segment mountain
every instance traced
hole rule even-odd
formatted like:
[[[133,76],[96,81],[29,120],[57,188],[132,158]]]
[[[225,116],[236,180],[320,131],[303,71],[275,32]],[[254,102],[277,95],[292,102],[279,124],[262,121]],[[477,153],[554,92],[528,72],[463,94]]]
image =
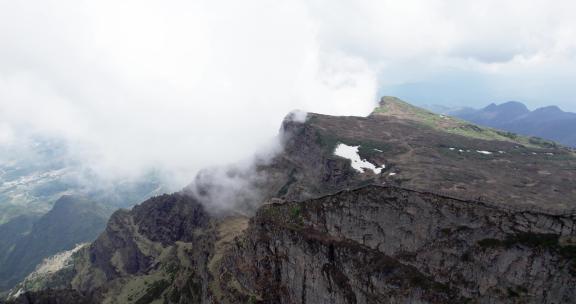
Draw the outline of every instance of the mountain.
[[[568,146],[576,147],[576,113],[565,112],[556,106],[549,106],[530,111],[523,103],[512,101],[498,105],[492,104],[482,109],[474,110],[469,109],[450,112],[451,115],[482,125],[497,128],[516,133],[544,138],[555,141]]]
[[[73,259],[73,268],[58,276],[59,290],[30,289],[19,294],[13,303],[441,303],[571,303],[576,295],[576,238],[574,234],[576,198],[576,154],[573,150],[551,142],[475,125],[462,120],[429,112],[392,97],[385,97],[369,117],[338,117],[309,113],[304,122],[289,115],[283,122],[280,134],[284,149],[271,159],[257,158],[251,168],[239,166],[208,169],[200,173],[194,182],[180,192],[153,197],[129,210],[119,210],[112,215],[103,233],[91,244],[79,250]]]
[[[0,261],[0,290],[4,291],[11,288],[32,272],[43,259],[59,252],[74,248],[77,244],[92,241],[104,230],[108,217],[111,213],[111,210],[82,197],[74,196],[63,196],[56,202],[50,211],[36,220],[31,220],[27,218],[19,218],[1,226],[0,231],[6,234],[11,234],[9,238],[0,234],[0,250],[2,254]]]
[[[71,157],[63,141],[37,136],[17,136],[15,142],[0,144],[0,294],[11,288],[32,271],[36,265],[46,258],[60,251],[71,249],[76,243],[92,241],[103,228],[107,218],[101,218],[102,214],[111,215],[111,211],[123,207],[129,207],[155,194],[162,193],[165,187],[158,173],[152,172],[139,178],[108,180],[100,177],[89,169],[81,162]],[[88,214],[87,223],[78,223],[78,216]],[[85,213],[87,206],[95,206],[94,210]],[[97,225],[93,226],[91,221],[97,218]],[[98,205],[87,201],[98,201]],[[55,224],[70,225],[60,227]],[[87,203],[85,207],[81,202]]]

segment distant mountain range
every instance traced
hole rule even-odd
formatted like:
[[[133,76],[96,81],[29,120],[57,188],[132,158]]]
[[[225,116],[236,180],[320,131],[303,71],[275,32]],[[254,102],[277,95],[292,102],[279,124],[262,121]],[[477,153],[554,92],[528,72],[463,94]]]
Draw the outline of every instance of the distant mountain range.
[[[500,129],[524,135],[534,136],[555,141],[567,146],[576,147],[576,113],[566,112],[555,106],[542,107],[532,111],[527,108],[523,103],[515,101],[511,101],[497,105],[493,103],[482,109],[465,108],[455,109],[439,106],[428,107],[429,109],[438,113],[446,114],[460,118],[477,124]]]

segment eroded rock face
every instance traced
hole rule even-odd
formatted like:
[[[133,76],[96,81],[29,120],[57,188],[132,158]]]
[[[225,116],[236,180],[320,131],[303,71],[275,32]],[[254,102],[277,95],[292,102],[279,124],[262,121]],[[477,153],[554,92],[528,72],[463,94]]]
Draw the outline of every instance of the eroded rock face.
[[[357,186],[367,180],[371,180],[376,177],[370,174],[362,175],[353,170],[349,160],[337,157],[333,153],[333,147],[324,145],[318,128],[308,123],[301,123],[288,120],[282,124],[282,131],[284,143],[284,151],[275,159],[273,163],[289,167],[288,173],[292,176],[276,196],[289,200],[302,200],[332,193],[344,189]]]
[[[370,186],[359,190],[349,191],[302,203],[268,204],[258,212],[244,238],[238,241],[222,270],[231,273],[229,286],[237,285],[234,279],[248,290],[253,290],[255,298],[277,303],[460,303],[467,301],[479,303],[571,303],[576,295],[576,247],[565,241],[572,239],[575,217],[529,212],[514,212],[477,203],[460,201],[432,194],[399,189]]]
[[[71,287],[97,302],[114,303],[148,303],[159,298],[162,294],[169,295],[172,303],[198,303],[208,297],[207,286],[208,279],[207,265],[215,240],[212,220],[201,205],[193,198],[185,193],[177,193],[152,198],[136,207],[131,211],[118,211],[112,216],[104,233],[76,259],[76,274],[71,283]]]
[[[262,203],[272,198],[280,198],[290,200],[304,200],[332,193],[344,189],[372,182],[376,178],[376,174],[360,174],[351,167],[348,159],[335,156],[333,148],[322,144],[322,140],[317,128],[309,124],[286,119],[282,124],[279,139],[282,143],[283,151],[270,157],[255,158],[252,166],[232,166],[203,169],[186,189],[193,194],[203,203],[210,206],[211,213],[241,212],[247,214],[253,214]]]

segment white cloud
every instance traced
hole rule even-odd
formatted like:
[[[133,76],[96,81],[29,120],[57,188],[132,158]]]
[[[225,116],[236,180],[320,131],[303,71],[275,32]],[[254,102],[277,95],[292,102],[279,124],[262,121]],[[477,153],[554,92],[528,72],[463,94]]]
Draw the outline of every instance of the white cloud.
[[[456,100],[488,103],[487,98],[523,99],[534,104],[539,97],[545,103],[559,103],[566,108],[576,110],[573,99],[576,91],[570,80],[575,79],[576,21],[571,15],[576,9],[576,1],[510,0],[505,1],[417,0],[394,1],[260,0],[234,1],[132,0],[110,1],[37,0],[33,1],[0,1],[0,115],[4,124],[66,137],[75,151],[91,164],[105,172],[124,173],[138,172],[148,166],[157,166],[189,175],[200,168],[236,160],[247,156],[274,136],[284,115],[295,109],[333,114],[362,115],[369,113],[376,99],[378,85],[386,89],[401,86],[413,88],[410,93],[427,97],[427,102]],[[429,94],[417,90],[422,87],[439,89]],[[2,140],[10,139],[9,133],[3,131]]]
[[[374,73],[362,59],[320,47],[315,24],[303,2],[291,2],[256,0],[242,2],[230,1],[64,1],[51,0],[26,3],[3,1],[0,6],[0,116],[11,123],[68,139],[72,149],[93,166],[106,173],[135,173],[152,166],[183,173],[187,182],[192,179],[191,173],[203,167],[225,163],[246,157],[275,136],[282,118],[294,109],[336,114],[367,115],[375,102],[376,81]]]
[[[570,68],[576,61],[576,19],[571,15],[576,9],[576,2],[568,0],[504,0],[471,1],[451,0],[415,0],[397,1],[389,0],[373,1],[369,0],[341,1],[311,0],[311,11],[318,24],[322,45],[334,49],[342,50],[351,55],[365,59],[370,67],[379,71],[380,85],[384,94],[398,93],[425,103],[460,103],[473,102],[475,106],[484,105],[490,102],[519,99],[535,106],[556,103],[576,112],[576,88],[563,80],[576,79],[576,70]]]
[[[576,22],[570,13],[576,9],[576,3],[568,0],[547,1],[543,0],[470,1],[450,0],[416,0],[396,1],[390,0],[374,1],[370,0],[340,1],[312,0],[312,14],[317,18],[322,38],[332,46],[378,61],[418,57],[422,56],[430,60],[439,57],[470,58],[486,63],[507,61],[519,55],[529,56],[542,52],[555,52],[559,49],[574,51],[574,38]]]

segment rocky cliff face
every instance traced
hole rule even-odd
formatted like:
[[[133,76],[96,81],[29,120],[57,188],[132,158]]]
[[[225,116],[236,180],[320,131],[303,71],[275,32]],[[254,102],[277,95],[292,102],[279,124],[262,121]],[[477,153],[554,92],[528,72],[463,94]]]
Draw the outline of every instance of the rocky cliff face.
[[[282,152],[275,154],[272,158],[264,157],[256,158],[253,165],[247,168],[234,166],[206,169],[200,172],[193,183],[187,187],[186,191],[192,193],[203,203],[210,206],[209,210],[213,213],[227,213],[241,211],[251,215],[265,201],[271,198],[280,198],[294,200],[308,199],[340,190],[370,183],[376,176],[372,174],[360,174],[351,168],[349,160],[337,157],[333,153],[333,148],[323,144],[322,138],[317,127],[309,123],[297,122],[289,116],[282,123],[279,137],[282,145]]]
[[[277,203],[264,206],[253,219],[245,237],[238,240],[222,270],[254,293],[254,297],[272,303],[549,303],[570,303],[574,300],[576,283],[576,248],[574,244],[574,216],[511,211],[479,203],[460,201],[438,195],[395,188],[369,186],[364,188],[299,203]]]
[[[118,211],[111,218],[105,232],[89,247],[81,253],[76,265],[76,274],[71,282],[70,287],[92,298],[94,302],[117,303],[149,303],[164,294],[174,303],[200,303],[208,298],[207,287],[204,283],[209,281],[207,266],[215,242],[214,223],[202,206],[192,197],[183,193],[155,197],[137,206],[131,211]]]
[[[576,258],[575,219],[573,215],[550,214],[530,211],[513,211],[506,208],[393,187],[367,186],[315,199],[297,202],[276,201],[263,206],[247,225],[247,218],[212,218],[194,199],[183,194],[165,195],[148,201],[132,212],[119,212],[114,215],[105,233],[86,251],[76,266],[77,272],[71,286],[74,290],[62,294],[95,303],[227,303],[571,303],[576,293]],[[46,295],[26,294],[28,299],[43,299]],[[39,300],[28,303],[44,303]]]
[[[576,193],[572,182],[576,176],[576,156],[569,149],[482,128],[417,111],[401,103],[384,103],[370,118],[336,117],[310,114],[305,124],[288,119],[282,125],[284,150],[273,158],[259,161],[248,171],[238,167],[222,172],[206,171],[182,192],[153,198],[130,210],[118,211],[112,216],[104,233],[90,246],[79,253],[65,295],[76,296],[93,303],[500,303],[570,303],[575,296],[576,254],[573,211]],[[361,172],[351,167],[350,160],[334,155],[334,149],[339,143],[358,148],[359,157],[382,170]],[[60,299],[62,303],[72,303],[64,299],[39,293],[24,293],[21,298],[33,299],[30,303],[49,303],[39,299]],[[218,180],[223,177],[244,181],[231,189]]]

